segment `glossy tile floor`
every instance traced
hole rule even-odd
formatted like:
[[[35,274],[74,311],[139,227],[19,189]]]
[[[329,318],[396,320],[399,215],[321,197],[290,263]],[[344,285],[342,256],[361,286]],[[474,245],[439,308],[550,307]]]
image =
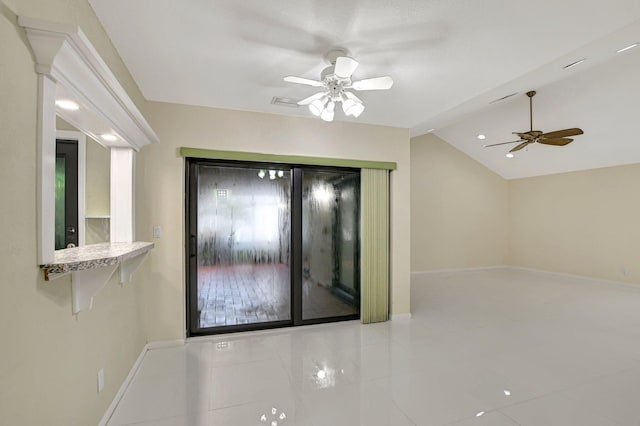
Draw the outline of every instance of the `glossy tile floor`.
[[[241,264],[232,266],[199,266],[198,271],[198,305],[200,312],[199,326],[203,328],[274,321],[291,320],[290,290],[291,286],[289,278],[291,268],[286,264]],[[330,287],[315,284],[309,279],[305,279],[303,285],[303,319],[312,319],[354,315],[359,313],[359,307],[346,302],[331,291]]]
[[[350,322],[188,341],[186,346],[150,350],[108,425],[192,425],[315,425],[416,425],[497,426],[518,425],[607,426],[640,424],[640,289],[561,276],[509,269],[414,275],[412,285],[412,319],[369,325]]]

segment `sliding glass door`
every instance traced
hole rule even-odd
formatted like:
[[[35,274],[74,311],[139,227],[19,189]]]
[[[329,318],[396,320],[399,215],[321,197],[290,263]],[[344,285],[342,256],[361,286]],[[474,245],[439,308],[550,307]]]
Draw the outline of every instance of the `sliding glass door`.
[[[187,243],[188,319],[190,335],[207,334],[358,318],[360,301],[359,280],[359,171],[348,169],[327,170],[295,167],[291,165],[225,163],[187,158]]]
[[[303,269],[302,316],[304,320],[358,315],[360,298],[359,265],[359,172],[304,170],[302,190],[303,196],[302,218],[303,254]]]

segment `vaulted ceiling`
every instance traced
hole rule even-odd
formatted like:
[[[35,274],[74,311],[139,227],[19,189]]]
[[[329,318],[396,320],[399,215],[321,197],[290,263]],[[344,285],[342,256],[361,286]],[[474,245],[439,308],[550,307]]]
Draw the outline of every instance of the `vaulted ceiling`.
[[[636,0],[438,0],[359,0],[355,1],[217,0],[89,0],[146,98],[150,100],[300,116],[312,116],[306,108],[293,108],[270,103],[274,96],[301,99],[315,93],[315,88],[283,82],[282,76],[293,75],[316,79],[327,65],[322,56],[334,47],[343,47],[360,62],[354,79],[391,75],[395,83],[390,91],[359,92],[367,108],[358,120],[336,112],[336,120],[409,128],[414,136],[431,131],[507,179],[636,162],[640,162],[640,143],[634,121],[640,111],[636,101],[640,95],[640,47],[616,54],[616,50],[640,41],[640,3]],[[528,101],[524,93],[535,88],[538,92],[534,100],[534,128],[546,131],[580,126],[586,133],[564,148],[533,144],[510,160],[504,156],[510,146],[483,148],[483,144],[514,140],[512,132],[529,130]],[[562,67],[585,57],[586,61],[568,70]],[[488,136],[483,142],[476,138],[478,133]],[[493,101],[514,93],[518,94],[498,102]]]

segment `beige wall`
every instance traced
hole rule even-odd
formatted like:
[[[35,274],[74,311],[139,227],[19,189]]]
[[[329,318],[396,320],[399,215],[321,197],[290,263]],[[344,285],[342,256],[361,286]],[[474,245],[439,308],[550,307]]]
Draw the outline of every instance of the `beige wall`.
[[[160,225],[163,229],[163,238],[157,241],[154,253],[145,267],[148,272],[145,287],[145,317],[150,340],[180,339],[185,333],[184,314],[185,298],[183,256],[184,202],[184,160],[178,155],[178,148],[182,146],[213,149],[346,158],[398,162],[398,170],[392,173],[392,312],[396,314],[409,312],[410,256],[410,181],[409,136],[407,130],[393,128],[335,122],[327,123],[317,119],[312,119],[150,102],[147,109],[147,118],[161,140],[161,144],[144,148],[138,157],[137,170],[137,193],[142,200],[140,214],[147,221],[137,229],[139,238],[151,238],[152,225]]]
[[[434,135],[425,135],[411,139],[411,211],[412,257],[411,268],[413,272],[486,266],[510,265],[626,282],[640,283],[638,256],[640,252],[640,198],[637,194],[640,180],[640,164],[622,166],[506,181]]]
[[[432,133],[411,139],[411,270],[415,272],[435,270],[503,265],[507,262],[509,217],[508,182],[482,165],[451,146]]]
[[[639,184],[640,180],[640,164],[630,165],[516,180],[510,181],[511,237],[511,252],[510,263],[514,265],[626,282],[640,282],[640,206]]]
[[[145,340],[138,311],[140,287],[134,274],[134,283],[121,287],[113,279],[96,298],[93,310],[74,317],[71,312],[71,293],[69,277],[46,283],[36,261],[36,110],[37,80],[32,56],[23,31],[16,24],[16,14],[68,23],[79,23],[89,38],[134,100],[142,105],[142,97],[92,11],[86,0],[19,0],[0,4],[0,180],[3,184],[0,188],[0,234],[4,238],[0,248],[0,338],[2,345],[0,352],[0,425],[95,425],[102,416],[144,345]],[[106,388],[100,395],[96,388],[96,373],[101,366],[105,370]]]

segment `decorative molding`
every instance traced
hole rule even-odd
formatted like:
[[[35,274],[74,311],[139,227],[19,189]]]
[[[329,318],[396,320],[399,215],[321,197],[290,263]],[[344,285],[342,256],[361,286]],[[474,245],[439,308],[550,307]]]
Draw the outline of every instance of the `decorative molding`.
[[[29,18],[21,16],[18,20],[19,24],[26,29],[27,37],[31,45],[36,61],[35,69],[37,73],[49,77],[84,108],[89,110],[115,131],[125,144],[137,150],[150,143],[159,142],[158,137],[85,35],[78,27]],[[59,109],[58,113],[67,121],[94,138],[98,137],[96,130],[91,128],[84,122],[77,120],[75,115]]]
[[[56,114],[84,133],[108,148],[135,151],[150,143],[158,142],[158,137],[85,35],[78,27],[33,19],[20,16],[17,21],[25,30],[35,58],[35,70],[38,74],[37,147],[37,234],[38,239],[37,260],[40,265],[51,263],[55,258],[54,236],[55,232],[55,162]],[[126,227],[129,231],[123,241],[133,242],[134,204],[132,198],[119,212],[113,221]],[[118,198],[132,197],[134,192],[133,165],[128,160],[122,164],[112,164],[112,168],[131,168],[131,178],[127,180],[127,187],[117,188]],[[78,111],[69,111],[56,106],[56,99],[68,99],[78,103]],[[114,141],[106,141],[99,136],[107,132],[116,136]],[[81,218],[78,225],[83,228],[85,224]],[[131,154],[131,162],[135,160],[135,155]],[[114,190],[112,177],[112,195]]]

